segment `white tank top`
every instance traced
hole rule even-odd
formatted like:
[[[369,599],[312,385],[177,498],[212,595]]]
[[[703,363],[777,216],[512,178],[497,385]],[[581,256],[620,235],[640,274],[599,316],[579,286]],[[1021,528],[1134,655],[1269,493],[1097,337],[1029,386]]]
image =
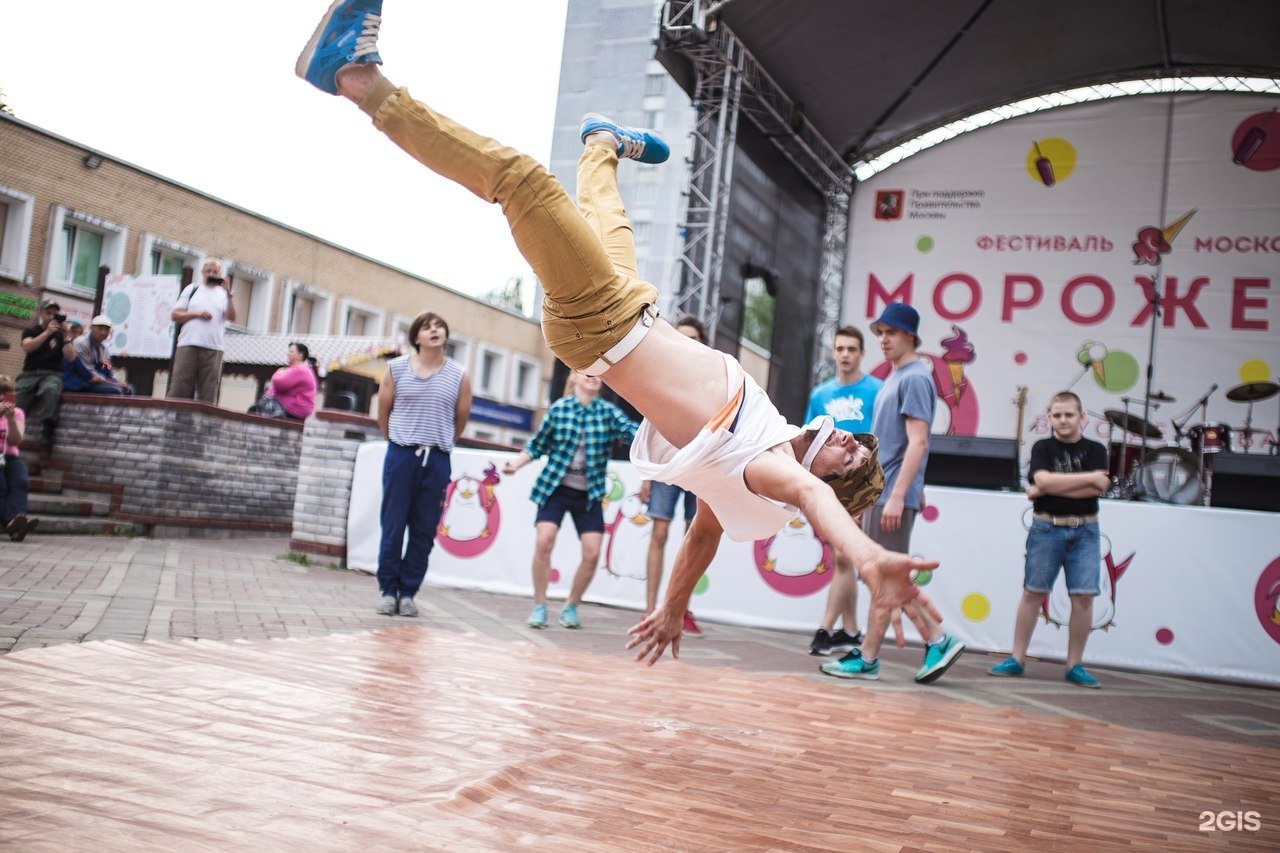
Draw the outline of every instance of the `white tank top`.
[[[709,505],[728,536],[735,541],[750,541],[767,538],[782,528],[795,514],[796,509],[753,493],[747,488],[743,476],[746,465],[759,454],[800,434],[802,428],[789,425],[756,382],[742,371],[736,359],[723,353],[726,364],[726,399],[731,400],[742,390],[741,403],[730,417],[717,416],[684,448],[675,448],[647,420],[642,422],[631,449],[631,459],[641,477],[676,485],[692,492]]]

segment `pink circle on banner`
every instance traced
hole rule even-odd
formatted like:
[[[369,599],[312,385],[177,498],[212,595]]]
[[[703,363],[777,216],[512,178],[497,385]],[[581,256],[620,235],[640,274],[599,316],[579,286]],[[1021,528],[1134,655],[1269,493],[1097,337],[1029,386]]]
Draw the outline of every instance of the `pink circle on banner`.
[[[1280,168],[1280,116],[1274,110],[1251,115],[1239,124],[1232,135],[1231,144],[1233,160],[1242,155],[1247,158],[1241,165],[1253,171],[1270,171]]]
[[[1262,572],[1255,588],[1255,608],[1257,617],[1262,628],[1275,642],[1280,643],[1280,557],[1276,557]]]
[[[1162,627],[1156,631],[1155,638],[1158,643],[1162,645],[1170,645],[1174,639],[1174,634],[1172,630],[1166,627]]]
[[[977,434],[979,415],[978,396],[972,384],[964,374],[964,365],[950,364],[941,357],[925,353],[918,354],[931,360],[933,377],[938,399],[950,409],[950,424],[946,434],[972,436]],[[891,364],[884,360],[869,373],[883,381],[891,373]],[[952,367],[960,368],[953,372]]]
[[[939,517],[939,511],[937,507],[929,504],[925,504],[920,511],[920,515],[923,520],[927,522],[935,522]]]
[[[1026,352],[1021,351],[1014,353],[1013,358],[1014,362],[1019,365],[1024,365],[1028,362],[1029,358]]]
[[[807,596],[822,590],[829,584],[834,575],[835,562],[829,547],[825,542],[821,543],[821,563],[811,571],[798,574],[789,574],[773,570],[777,554],[771,553],[772,547],[779,538],[775,536],[755,541],[753,545],[753,556],[759,575],[770,588],[782,594],[795,597]]]
[[[548,577],[549,583],[554,584],[559,583],[561,578],[561,574],[559,570],[553,567],[550,571]]]

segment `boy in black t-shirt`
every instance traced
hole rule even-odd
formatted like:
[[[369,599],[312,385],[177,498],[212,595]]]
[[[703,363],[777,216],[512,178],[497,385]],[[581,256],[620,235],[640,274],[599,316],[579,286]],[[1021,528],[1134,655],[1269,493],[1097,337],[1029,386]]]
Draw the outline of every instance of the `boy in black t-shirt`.
[[[1052,397],[1048,413],[1054,436],[1036,442],[1030,456],[1028,497],[1034,501],[1034,514],[1027,540],[1024,587],[1016,618],[1012,656],[988,670],[992,676],[1022,676],[1025,670],[1025,657],[1041,603],[1051,591],[1059,569],[1064,570],[1071,603],[1065,680],[1080,687],[1099,688],[1100,684],[1081,664],[1085,645],[1092,626],[1093,599],[1100,593],[1100,531],[1098,521],[1098,496],[1110,487],[1107,450],[1101,443],[1082,437],[1084,411],[1078,395],[1064,391]]]

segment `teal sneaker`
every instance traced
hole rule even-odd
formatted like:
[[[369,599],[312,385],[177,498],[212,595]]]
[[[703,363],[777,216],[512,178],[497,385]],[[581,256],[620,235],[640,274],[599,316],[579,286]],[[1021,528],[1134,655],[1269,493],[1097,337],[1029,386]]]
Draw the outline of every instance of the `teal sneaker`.
[[[577,629],[581,627],[576,604],[566,604],[559,614],[559,622],[562,627],[569,629]]]
[[[993,666],[988,670],[988,674],[994,676],[1015,677],[1024,675],[1025,667],[1021,664],[1012,655],[1000,663]]]
[[[1080,665],[1076,665],[1065,671],[1064,678],[1066,681],[1081,687],[1096,689],[1101,687],[1100,682],[1089,673]]]
[[[617,154],[619,158],[632,159],[648,164],[658,164],[666,161],[670,153],[668,145],[654,131],[632,128],[621,125],[599,114],[589,113],[582,117],[580,127],[580,137],[584,142],[589,134],[600,131],[610,132],[617,142]]]
[[[297,75],[323,91],[333,95],[338,94],[335,78],[336,72],[348,63],[383,64],[377,50],[377,37],[381,19],[382,0],[335,0],[317,26],[311,38],[298,58],[295,68]]]
[[[840,678],[875,680],[879,680],[879,660],[867,661],[862,657],[861,649],[855,648],[846,655],[838,660],[821,664],[819,668],[825,674]]]
[[[917,683],[931,683],[941,677],[962,653],[966,647],[950,634],[946,634],[938,643],[927,645],[924,654],[923,664],[914,677]]]
[[[527,626],[536,629],[542,629],[546,627],[548,613],[546,604],[535,604],[527,621]]]

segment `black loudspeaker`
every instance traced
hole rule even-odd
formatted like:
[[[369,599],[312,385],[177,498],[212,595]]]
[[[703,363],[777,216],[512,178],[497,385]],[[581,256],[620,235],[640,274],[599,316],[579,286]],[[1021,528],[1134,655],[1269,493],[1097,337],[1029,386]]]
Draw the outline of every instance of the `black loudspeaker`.
[[[1208,464],[1212,464],[1212,476],[1210,502],[1212,506],[1280,512],[1280,456],[1230,453],[1219,453],[1213,455]]]
[[[1016,442],[1012,439],[943,435],[931,435],[929,454],[925,474],[925,484],[997,490],[1017,488],[1019,477]]]

